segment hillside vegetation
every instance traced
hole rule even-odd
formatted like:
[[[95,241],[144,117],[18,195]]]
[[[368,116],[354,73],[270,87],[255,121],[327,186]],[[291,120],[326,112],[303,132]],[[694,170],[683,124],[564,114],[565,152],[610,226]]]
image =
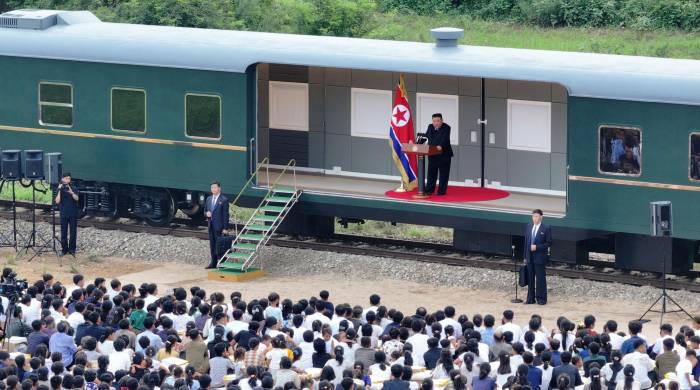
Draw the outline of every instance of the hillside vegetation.
[[[696,0],[4,0],[0,0],[1,10],[24,8],[65,9],[88,9],[105,21],[225,29],[230,29],[420,41],[430,41],[429,29],[438,26],[464,27],[466,34],[460,43],[480,45],[685,58],[700,58],[700,3]]]

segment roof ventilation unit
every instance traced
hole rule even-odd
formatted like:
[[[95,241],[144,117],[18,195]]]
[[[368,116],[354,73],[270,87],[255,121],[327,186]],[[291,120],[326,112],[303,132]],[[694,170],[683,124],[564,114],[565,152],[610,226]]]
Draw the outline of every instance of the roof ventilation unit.
[[[447,27],[442,27],[431,29],[431,34],[436,41],[437,47],[453,47],[457,46],[458,39],[464,36],[464,30],[459,28]]]
[[[57,15],[63,11],[47,10],[15,10],[1,14],[0,15],[0,28],[30,29],[31,30],[43,30],[57,24]]]

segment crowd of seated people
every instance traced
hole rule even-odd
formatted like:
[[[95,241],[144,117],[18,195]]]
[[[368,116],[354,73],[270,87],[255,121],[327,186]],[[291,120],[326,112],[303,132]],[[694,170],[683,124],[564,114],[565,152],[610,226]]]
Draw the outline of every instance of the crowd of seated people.
[[[196,287],[176,289],[162,293],[155,284],[130,285],[98,278],[89,284],[81,275],[75,275],[72,285],[61,285],[48,274],[28,288],[8,320],[4,335],[27,343],[7,343],[23,353],[0,351],[0,390],[150,390],[157,389],[190,390],[217,388],[232,390],[283,389],[335,390],[372,389],[401,390],[492,390],[497,389],[530,390],[568,389],[605,390],[697,390],[700,371],[697,355],[700,345],[700,318],[675,331],[669,323],[660,326],[658,339],[644,338],[640,321],[631,321],[621,330],[613,319],[601,325],[592,314],[578,322],[561,316],[552,330],[544,327],[540,315],[517,319],[509,309],[497,315],[459,314],[452,305],[431,313],[419,306],[411,314],[383,306],[379,295],[370,295],[368,305],[358,306],[333,301],[328,291],[295,302],[273,293],[264,298],[248,297],[236,291],[227,296]]]

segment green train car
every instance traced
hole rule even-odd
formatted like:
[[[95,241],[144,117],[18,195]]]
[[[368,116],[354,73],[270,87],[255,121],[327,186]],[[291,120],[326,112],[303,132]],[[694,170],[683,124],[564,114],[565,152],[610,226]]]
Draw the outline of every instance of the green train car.
[[[681,272],[691,269],[700,241],[700,107],[700,61],[456,45],[452,30],[437,31],[438,44],[105,23],[87,11],[17,10],[0,15],[0,148],[62,151],[65,166],[81,184],[84,212],[98,215],[139,217],[154,225],[167,225],[178,209],[195,219],[203,219],[201,206],[211,181],[220,180],[226,193],[236,196],[259,166],[275,175],[292,159],[297,163],[292,177],[304,193],[281,229],[302,234],[332,233],[335,218],[383,220],[454,228],[455,248],[508,255],[522,252],[523,229],[533,208],[543,209],[554,236],[552,259],[583,264],[592,252],[613,253],[618,268],[660,271],[663,257],[669,255],[668,271]],[[450,176],[451,186],[504,189],[509,195],[503,199],[457,203],[399,200],[384,195],[399,182],[387,142],[394,90],[403,76],[417,132],[428,126],[431,112],[441,112],[453,129],[451,139],[455,153]],[[673,201],[673,237],[650,238],[649,202],[663,200]],[[259,174],[244,195],[244,203],[255,205],[271,180]]]

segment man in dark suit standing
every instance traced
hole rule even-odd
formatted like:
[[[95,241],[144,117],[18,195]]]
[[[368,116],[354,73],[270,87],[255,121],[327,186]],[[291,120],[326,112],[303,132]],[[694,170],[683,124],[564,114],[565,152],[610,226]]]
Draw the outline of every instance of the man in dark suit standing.
[[[450,133],[451,129],[449,125],[443,122],[442,113],[436,113],[432,115],[432,123],[427,127],[426,135],[429,145],[434,145],[443,153],[428,157],[428,165],[427,184],[425,188],[425,194],[431,194],[434,192],[439,175],[439,185],[437,195],[445,195],[448,183],[451,161],[453,154],[450,141]]]
[[[211,260],[210,264],[205,268],[209,269],[216,268],[218,259],[216,244],[218,238],[223,235],[228,228],[229,220],[229,207],[228,200],[221,192],[220,182],[216,181],[211,184],[211,194],[206,200],[205,205],[205,214],[208,220],[208,227],[210,246]]]
[[[71,182],[71,174],[66,171],[61,179],[61,183],[58,185],[57,194],[54,200],[59,207],[60,213],[60,229],[61,237],[62,255],[70,254],[75,258],[76,248],[77,221],[79,206],[79,197],[76,190]]]
[[[532,304],[537,303],[543,306],[547,301],[547,293],[545,267],[549,259],[549,250],[552,240],[550,227],[542,222],[543,214],[541,209],[535,209],[532,213],[532,222],[528,224],[525,233],[525,247],[524,260],[527,267],[528,277],[528,292],[526,304]]]

